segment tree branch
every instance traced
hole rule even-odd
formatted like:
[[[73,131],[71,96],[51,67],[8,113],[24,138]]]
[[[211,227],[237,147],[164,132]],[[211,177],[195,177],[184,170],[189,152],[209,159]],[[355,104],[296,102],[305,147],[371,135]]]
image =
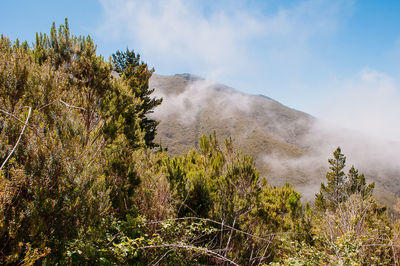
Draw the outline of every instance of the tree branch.
[[[178,218],[168,219],[160,221],[150,221],[146,223],[149,224],[156,224],[165,222],[170,221],[189,220],[200,220],[209,222],[224,226],[237,232],[250,236],[254,238],[268,242],[271,242],[271,240],[248,233],[244,231],[240,230],[228,225],[222,223],[217,221],[206,218],[192,217],[181,217],[183,218]],[[283,234],[292,234],[295,232],[280,232],[276,233],[271,233],[267,235],[270,236],[271,236]]]
[[[60,99],[59,101],[66,106],[70,108],[73,108],[81,110],[86,111],[86,109],[82,107],[71,105],[65,102]]]
[[[23,134],[27,125],[27,123],[30,117],[32,108],[30,107],[28,107],[29,109],[28,115],[23,127],[22,131],[21,132],[15,145],[12,150],[7,157],[3,163],[0,168],[0,172],[1,170],[9,159],[15,150],[18,145]]]
[[[204,248],[187,245],[179,244],[162,244],[160,245],[154,245],[139,247],[136,249],[141,249],[158,248],[173,247],[177,248],[190,249],[204,252],[210,255],[211,256],[230,263],[236,266],[238,266],[240,265],[231,260],[211,250]]]
[[[0,108],[0,112],[1,112],[9,116],[10,116],[22,124],[27,126],[28,128],[33,129],[33,128],[25,123],[16,116],[15,115],[4,110]]]

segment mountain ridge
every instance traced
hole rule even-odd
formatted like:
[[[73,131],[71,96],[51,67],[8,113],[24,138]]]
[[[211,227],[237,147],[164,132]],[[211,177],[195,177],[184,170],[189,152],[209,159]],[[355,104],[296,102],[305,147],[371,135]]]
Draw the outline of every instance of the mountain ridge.
[[[241,151],[253,156],[257,167],[262,175],[266,177],[270,184],[280,186],[288,182],[301,192],[306,200],[313,200],[321,182],[325,182],[325,174],[328,169],[327,159],[331,157],[331,152],[338,146],[344,146],[351,153],[362,146],[356,145],[349,140],[360,140],[359,136],[350,132],[327,128],[319,129],[320,121],[315,117],[306,113],[284,105],[277,101],[265,95],[249,95],[222,84],[191,74],[185,73],[168,76],[154,74],[150,81],[149,86],[155,89],[154,96],[164,98],[163,103],[153,114],[154,118],[161,121],[158,128],[157,141],[161,142],[163,147],[167,147],[170,155],[177,155],[187,152],[194,147],[198,147],[198,140],[201,135],[208,135],[215,131],[221,144],[226,137],[232,137],[235,146]],[[397,180],[395,186],[389,185],[393,175],[389,178],[377,176],[375,169],[365,171],[364,166],[354,159],[361,168],[361,172],[370,172],[369,180],[377,183],[377,192],[381,200],[389,205],[394,205],[400,184]],[[400,173],[400,169],[396,168],[393,172]],[[366,160],[365,165],[369,165],[370,161]]]

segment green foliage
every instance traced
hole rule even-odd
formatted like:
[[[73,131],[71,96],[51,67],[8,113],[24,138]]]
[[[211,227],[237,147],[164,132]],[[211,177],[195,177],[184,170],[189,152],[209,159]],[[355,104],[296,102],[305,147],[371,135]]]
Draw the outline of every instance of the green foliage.
[[[314,239],[314,243],[324,254],[328,254],[330,257],[329,263],[337,262],[341,264],[350,265],[359,263],[367,265],[376,264],[390,264],[396,262],[396,255],[394,249],[388,249],[392,244],[391,240],[392,228],[386,212],[386,208],[381,206],[372,196],[374,184],[366,185],[366,181],[363,174],[358,174],[358,171],[352,166],[347,175],[344,174],[345,158],[339,147],[334,153],[334,159],[329,160],[331,171],[327,173],[328,185],[321,184],[321,188],[320,193],[316,195],[316,201],[315,203],[317,207],[313,223]]]
[[[53,23],[50,35],[37,34],[36,42],[32,50],[26,43],[12,42],[2,36],[0,44],[0,145],[0,186],[0,248],[2,252],[0,263],[33,263],[36,259],[49,263],[67,260],[78,244],[92,260],[98,253],[97,247],[104,242],[103,238],[112,226],[111,221],[119,216],[122,223],[135,208],[134,189],[138,187],[140,178],[136,172],[133,151],[145,148],[144,129],[140,126],[143,115],[137,108],[143,101],[132,92],[135,87],[128,87],[124,81],[111,78],[112,65],[96,54],[96,46],[91,38],[71,36],[67,21],[57,30]]]
[[[201,217],[219,222],[210,226],[220,227],[229,226],[226,230],[217,231],[216,238],[209,240],[221,249],[232,250],[221,253],[230,258],[236,257],[240,263],[260,263],[273,260],[277,243],[274,233],[279,232],[294,233],[304,227],[305,223],[302,218],[302,207],[300,201],[301,196],[289,184],[280,188],[268,186],[264,180],[260,178],[258,172],[255,168],[252,158],[234,151],[231,139],[225,140],[225,146],[221,148],[214,133],[208,137],[202,136],[199,142],[200,146],[198,150],[193,150],[186,154],[166,160],[167,170],[167,176],[174,200],[175,210],[178,217]],[[233,229],[242,231],[248,235],[239,233]],[[246,245],[241,244],[246,241]]]
[[[124,80],[131,93],[141,101],[135,108],[135,112],[139,115],[140,121],[140,127],[144,132],[144,138],[145,142],[148,147],[159,147],[154,141],[157,126],[159,122],[153,119],[148,118],[148,114],[153,113],[153,109],[162,103],[162,99],[151,98],[150,96],[154,91],[154,89],[149,89],[149,80],[155,69],[148,70],[148,65],[140,61],[140,55],[128,49],[124,52],[117,51],[113,56],[113,61],[114,70],[120,75],[122,80]]]
[[[348,174],[348,181],[346,185],[346,189],[348,194],[351,195],[351,194],[360,193],[364,199],[365,197],[371,196],[375,185],[372,183],[368,185],[366,184],[366,180],[363,174],[358,174],[358,170],[353,167],[355,166],[352,166]]]
[[[12,41],[2,36],[0,43],[0,264],[123,265],[139,265],[160,264],[167,265],[266,264],[361,264],[370,265],[398,263],[400,236],[399,225],[391,222],[385,210],[372,196],[374,184],[367,185],[364,177],[353,166],[345,176],[345,158],[339,147],[331,160],[327,180],[316,197],[316,208],[301,204],[301,196],[289,183],[282,187],[269,186],[265,178],[260,176],[251,157],[236,151],[229,137],[221,147],[215,134],[200,137],[199,148],[172,158],[162,149],[156,150],[154,140],[158,122],[147,117],[162,101],[152,98],[148,83],[153,72],[133,51],[117,52],[110,63],[96,54],[96,46],[90,37],[71,36],[67,19],[58,29],[53,25],[49,35],[38,33],[32,48],[26,42]],[[119,77],[112,73],[114,68]]]
[[[231,149],[231,142],[227,140],[225,153],[221,150],[214,134],[208,137],[202,136],[200,139],[200,147],[199,151],[192,151],[182,156],[179,156],[171,159],[167,158],[167,177],[176,200],[178,217],[189,216],[194,215],[200,217],[211,217],[231,223],[236,218],[246,211],[249,206],[254,205],[255,194],[258,190],[258,173],[254,166],[252,158],[240,154],[234,153]]]
[[[346,157],[341,152],[340,146],[333,153],[334,158],[328,160],[330,165],[329,169],[332,170],[326,174],[327,184],[321,183],[320,193],[316,195],[315,205],[319,208],[323,210],[327,209],[334,210],[351,195],[355,193],[360,193],[364,198],[372,195],[372,192],[374,188],[374,183],[370,183],[367,187],[365,178],[363,174],[358,174],[358,170],[352,166],[347,175],[347,177],[343,171],[345,167]]]
[[[300,221],[302,213],[302,208],[300,200],[301,195],[297,192],[288,184],[283,187],[277,188],[275,187],[265,186],[260,194],[260,198],[257,202],[259,204],[254,212],[256,216],[260,218],[262,224],[262,228],[264,229],[268,228],[270,232],[293,232]]]
[[[335,209],[338,205],[345,200],[346,196],[345,178],[345,174],[343,171],[345,164],[346,158],[341,152],[340,146],[333,153],[334,158],[328,160],[330,165],[329,169],[332,170],[326,174],[326,178],[328,182],[326,186],[323,182],[321,185],[320,193],[317,197],[316,205],[322,208],[326,208],[327,207]]]

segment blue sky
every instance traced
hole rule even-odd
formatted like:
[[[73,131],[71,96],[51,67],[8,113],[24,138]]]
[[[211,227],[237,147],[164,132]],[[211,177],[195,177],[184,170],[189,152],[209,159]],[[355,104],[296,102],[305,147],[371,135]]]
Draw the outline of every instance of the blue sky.
[[[129,47],[142,55],[142,59],[155,68],[158,74],[192,73],[212,79],[251,94],[264,94],[292,107],[345,126],[396,139],[400,136],[400,127],[396,125],[400,114],[400,88],[399,84],[400,70],[400,1],[365,1],[325,0],[293,1],[185,0],[144,0],[34,1],[13,0],[1,2],[0,32],[12,39],[34,41],[35,32],[48,32],[53,20],[59,25],[68,16],[72,34],[90,34],[98,45],[98,51],[107,58],[114,52]]]

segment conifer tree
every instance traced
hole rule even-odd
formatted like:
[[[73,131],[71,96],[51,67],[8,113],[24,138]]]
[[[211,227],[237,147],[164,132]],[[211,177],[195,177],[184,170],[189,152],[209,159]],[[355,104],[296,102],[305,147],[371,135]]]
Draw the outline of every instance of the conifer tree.
[[[348,182],[346,188],[349,195],[356,193],[360,193],[363,198],[364,198],[371,195],[375,185],[376,184],[372,183],[368,185],[366,184],[366,180],[364,174],[358,174],[358,170],[353,166],[352,166],[347,176],[348,178]]]
[[[154,108],[161,104],[162,99],[151,98],[150,96],[154,91],[154,89],[149,89],[149,80],[155,69],[148,70],[148,65],[140,60],[140,55],[128,49],[124,52],[118,51],[113,55],[112,64],[113,62],[114,69],[127,84],[133,94],[143,102],[137,107],[136,113],[140,113],[140,126],[144,131],[144,137],[146,145],[151,148],[159,146],[153,142],[156,134],[156,128],[159,122],[148,117],[149,114],[153,113]]]
[[[346,157],[341,152],[340,146],[333,152],[334,158],[328,160],[330,167],[329,167],[331,171],[326,174],[328,182],[326,186],[324,183],[321,184],[320,193],[316,195],[316,206],[322,209],[330,208],[331,210],[335,210],[339,204],[347,200],[352,194],[359,193],[364,198],[371,196],[374,188],[374,183],[367,185],[363,174],[359,174],[357,169],[353,165],[346,176],[343,170],[345,167]]]
[[[340,203],[344,201],[346,197],[345,193],[346,185],[345,187],[346,180],[346,176],[343,170],[345,166],[346,158],[341,152],[341,148],[339,147],[333,152],[334,158],[328,160],[330,167],[329,166],[330,171],[326,174],[326,178],[328,182],[326,186],[323,182],[321,185],[320,192],[316,197],[316,205],[324,209],[327,207],[335,209]]]

